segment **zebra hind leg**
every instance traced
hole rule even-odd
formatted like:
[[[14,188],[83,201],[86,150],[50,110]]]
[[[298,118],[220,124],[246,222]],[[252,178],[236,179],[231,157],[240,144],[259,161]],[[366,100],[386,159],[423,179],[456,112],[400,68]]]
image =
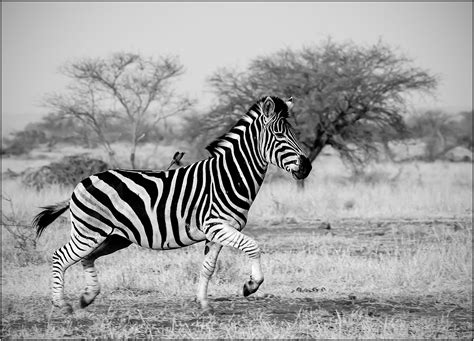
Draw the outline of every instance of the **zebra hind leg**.
[[[53,253],[52,262],[52,301],[53,305],[61,309],[66,313],[70,314],[73,310],[71,305],[64,300],[64,275],[66,270],[72,265],[76,263],[80,260],[86,257],[95,249],[96,249],[105,238],[102,238],[98,240],[90,238],[87,244],[79,241],[73,236],[70,241]]]
[[[81,260],[84,270],[86,279],[86,287],[80,298],[80,308],[84,308],[93,302],[96,297],[100,292],[100,287],[98,279],[96,270],[94,264],[95,259],[88,258]]]
[[[132,243],[127,239],[117,235],[109,235],[102,244],[89,255],[81,261],[82,263],[86,279],[86,287],[80,298],[80,307],[84,308],[92,303],[100,292],[100,287],[96,270],[94,264],[96,259],[102,256],[107,255],[127,247]]]

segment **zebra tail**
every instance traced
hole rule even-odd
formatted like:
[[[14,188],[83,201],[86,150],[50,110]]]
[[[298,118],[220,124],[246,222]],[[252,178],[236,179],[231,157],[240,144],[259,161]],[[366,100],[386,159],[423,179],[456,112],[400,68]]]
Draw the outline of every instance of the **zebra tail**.
[[[31,225],[37,229],[36,238],[39,238],[46,227],[52,223],[55,220],[69,208],[69,200],[67,200],[56,204],[48,206],[42,207],[44,210],[34,217]]]

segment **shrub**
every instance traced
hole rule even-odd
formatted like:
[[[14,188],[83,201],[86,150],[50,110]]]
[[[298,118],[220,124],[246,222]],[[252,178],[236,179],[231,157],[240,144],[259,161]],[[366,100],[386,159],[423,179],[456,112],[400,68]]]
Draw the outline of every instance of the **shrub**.
[[[32,187],[38,190],[42,190],[45,186],[55,184],[66,186],[74,186],[83,179],[92,174],[107,170],[109,167],[107,163],[101,160],[88,157],[87,155],[82,154],[80,155],[66,156],[61,160],[42,167],[36,170],[26,171],[23,176],[22,182],[28,187]]]
[[[36,238],[36,232],[25,219],[22,215],[15,210],[12,199],[3,194],[1,195],[2,203],[2,209],[1,220],[2,232],[5,231],[9,234],[2,236],[5,243],[3,246],[2,255],[2,260],[20,266],[26,266],[30,264],[37,264],[44,261],[41,254],[36,249],[37,245]]]
[[[13,133],[12,138],[2,141],[2,155],[19,155],[28,153],[32,149],[39,144],[46,143],[47,141],[45,133],[41,131],[33,129],[31,130],[26,130]],[[6,144],[3,147],[3,141]]]

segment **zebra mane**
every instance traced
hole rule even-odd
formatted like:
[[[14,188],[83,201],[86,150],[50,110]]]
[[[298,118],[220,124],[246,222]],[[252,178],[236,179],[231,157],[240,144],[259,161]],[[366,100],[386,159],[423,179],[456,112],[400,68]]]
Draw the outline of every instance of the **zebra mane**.
[[[264,96],[252,105],[245,115],[239,119],[235,125],[226,133],[222,135],[210,143],[206,147],[207,151],[212,155],[216,155],[218,148],[227,149],[229,148],[229,140],[233,140],[236,134],[241,135],[243,130],[248,126],[258,117],[262,114],[261,107],[262,109],[262,104],[268,96]],[[289,114],[288,111],[288,107],[285,102],[281,98],[274,96],[269,96],[275,104],[275,112],[282,118],[287,118]]]
[[[226,133],[222,135],[216,139],[206,146],[206,148],[210,154],[214,156],[219,148],[228,149],[230,144],[229,140],[234,140],[236,135],[241,135],[243,130],[248,126],[258,117],[262,114],[261,109],[261,105],[265,100],[269,96],[264,96],[251,106],[247,113],[237,121],[237,123]],[[284,101],[280,98],[275,96],[270,96],[275,104],[275,111],[279,116],[283,118],[287,118],[289,114],[288,111],[288,107]]]
[[[243,130],[250,125],[255,118],[248,113],[240,119],[230,130],[213,141],[205,147],[212,156],[216,155],[219,148],[224,149],[229,149],[230,140],[235,138],[236,135],[241,135]]]

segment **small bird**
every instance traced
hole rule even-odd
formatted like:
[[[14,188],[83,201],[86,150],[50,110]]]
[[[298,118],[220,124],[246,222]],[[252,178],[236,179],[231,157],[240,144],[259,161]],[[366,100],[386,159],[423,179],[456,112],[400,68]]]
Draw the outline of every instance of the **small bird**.
[[[186,152],[181,152],[177,151],[174,155],[172,160],[170,164],[167,169],[167,170],[171,169],[171,168],[175,163],[177,167],[180,167],[182,165],[181,160],[185,153]]]

